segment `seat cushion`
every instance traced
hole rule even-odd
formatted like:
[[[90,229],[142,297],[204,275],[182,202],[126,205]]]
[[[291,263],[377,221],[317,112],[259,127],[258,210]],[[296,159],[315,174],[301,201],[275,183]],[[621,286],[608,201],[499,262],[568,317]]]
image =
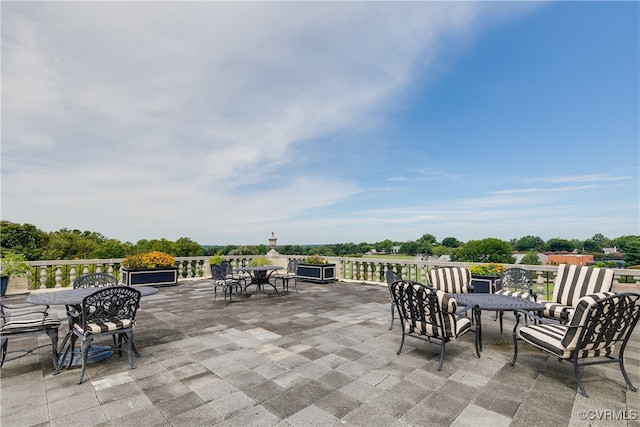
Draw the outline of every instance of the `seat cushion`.
[[[59,327],[61,323],[59,319],[54,317],[47,317],[43,323],[42,319],[38,320],[12,320],[3,325],[0,331],[1,335],[21,334],[19,333],[33,332],[46,329],[55,329]]]
[[[554,319],[559,321],[562,320],[567,320],[562,318],[562,312],[565,310],[572,311],[573,307],[556,303],[556,302],[543,301],[539,302],[546,307],[543,312],[543,316]]]
[[[83,329],[82,325],[78,323],[74,324],[74,329],[83,335],[96,334],[107,332],[111,332],[115,331],[129,328],[134,326],[135,322],[131,319],[123,319],[109,322],[89,323],[86,325],[86,329]]]
[[[531,299],[531,295],[529,292],[525,291],[512,291],[507,289],[503,289],[495,292],[496,295],[503,295],[527,299]]]
[[[426,336],[438,338],[442,338],[440,330],[435,324],[424,322],[415,322],[415,328],[411,322],[407,321],[405,324],[405,334],[413,333]],[[448,338],[453,340],[469,331],[471,327],[471,322],[469,318],[460,317],[456,315],[452,315],[454,322],[452,326],[446,334]]]

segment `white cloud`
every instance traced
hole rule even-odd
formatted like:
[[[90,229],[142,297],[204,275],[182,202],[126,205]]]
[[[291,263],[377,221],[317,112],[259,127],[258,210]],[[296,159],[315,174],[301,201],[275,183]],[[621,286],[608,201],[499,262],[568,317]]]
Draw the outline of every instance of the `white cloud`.
[[[361,184],[314,168],[315,161],[336,154],[322,152],[326,137],[375,127],[382,116],[394,107],[418,71],[425,72],[447,39],[470,36],[481,19],[504,9],[520,14],[532,7],[475,3],[365,3],[87,2],[3,3],[2,24],[2,156],[3,218],[18,222],[30,222],[46,230],[68,227],[90,229],[118,239],[191,236],[208,244],[225,232],[245,233],[227,241],[241,242],[267,224],[315,214],[316,209],[333,205],[361,192]]]

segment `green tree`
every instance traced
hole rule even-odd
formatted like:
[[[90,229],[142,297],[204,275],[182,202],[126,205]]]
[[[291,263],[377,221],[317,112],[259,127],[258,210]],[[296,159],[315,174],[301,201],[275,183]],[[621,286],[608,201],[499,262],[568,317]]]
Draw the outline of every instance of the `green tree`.
[[[204,248],[199,244],[191,239],[187,237],[182,237],[177,240],[173,246],[174,247],[174,251],[173,255],[178,257],[199,256],[204,256]]]
[[[375,244],[375,247],[376,251],[381,252],[391,253],[394,245],[393,241],[392,241],[388,239],[382,241]]]
[[[628,244],[624,254],[623,260],[624,260],[625,267],[629,267],[636,266],[640,265],[640,240],[636,240]]]
[[[519,251],[541,251],[545,248],[545,244],[544,240],[539,237],[535,236],[528,235],[520,238],[516,242],[514,248]]]
[[[113,239],[108,239],[100,244],[99,247],[90,253],[90,258],[95,259],[111,259],[124,258],[128,250],[127,245],[120,242],[120,241]]]
[[[588,239],[584,241],[582,246],[584,251],[589,252],[602,252],[602,247],[599,243],[592,239]]]
[[[541,264],[539,260],[537,252],[531,251],[526,253],[523,257],[521,261],[521,264],[528,265],[539,265]]]
[[[30,224],[20,224],[11,222],[3,219],[0,223],[0,247],[4,250],[9,249],[16,253],[23,254],[27,260],[42,260],[44,248],[48,245],[48,234]]]
[[[640,241],[640,236],[632,235],[624,235],[613,239],[612,244],[617,247],[618,251],[625,252],[630,245],[635,242]]]
[[[400,252],[407,255],[415,255],[420,252],[419,251],[419,246],[417,242],[414,241],[410,242],[406,242],[400,245]]]
[[[574,250],[575,248],[574,244],[570,241],[565,239],[557,238],[553,238],[548,240],[546,246],[549,251],[557,252],[562,251],[567,251],[569,252]]]
[[[452,257],[454,261],[476,262],[514,263],[515,259],[512,254],[511,246],[508,242],[493,238],[486,238],[482,240],[473,240],[468,242],[456,250]]]
[[[91,258],[91,254],[103,243],[104,237],[97,233],[87,232],[83,232],[76,230],[61,229],[55,232],[49,233],[49,243],[43,254],[46,259],[60,260],[63,259],[87,259]]]
[[[462,245],[463,243],[457,240],[456,238],[452,237],[447,237],[442,240],[442,246],[444,246],[450,248],[456,248]]]

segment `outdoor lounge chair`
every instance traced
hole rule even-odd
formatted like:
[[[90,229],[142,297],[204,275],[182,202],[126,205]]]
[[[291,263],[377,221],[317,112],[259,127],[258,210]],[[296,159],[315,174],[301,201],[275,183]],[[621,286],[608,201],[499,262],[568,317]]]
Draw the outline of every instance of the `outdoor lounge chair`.
[[[406,280],[401,280],[393,283],[391,287],[395,304],[398,309],[400,319],[402,326],[402,336],[400,346],[397,352],[398,356],[403,348],[405,336],[413,337],[440,345],[440,356],[438,370],[442,368],[445,352],[445,344],[462,336],[471,330],[471,321],[456,314],[457,304],[454,298],[442,291],[429,287],[417,282]],[[479,358],[479,347],[476,339],[476,353]]]
[[[446,293],[471,293],[471,274],[469,269],[462,267],[437,267],[429,271],[429,284],[434,288],[442,291]]]
[[[526,311],[518,312],[516,325],[514,329],[514,353],[510,365],[515,364],[518,353],[517,342],[519,338],[528,343],[563,360],[572,361],[575,377],[582,395],[588,397],[583,385],[579,370],[579,366],[608,363],[618,363],[629,390],[636,391],[627,374],[624,365],[624,351],[631,335],[640,317],[640,293],[624,293],[604,292],[583,297],[576,303],[575,313],[567,325],[546,321]],[[523,314],[541,323],[518,328],[520,314]],[[600,359],[584,363],[578,361],[589,358]],[[613,356],[616,344],[619,348],[617,357]]]
[[[558,273],[556,278],[552,297],[552,301],[540,301],[546,308],[541,316],[549,318],[565,323],[570,319],[579,299],[586,295],[611,291],[614,275],[613,269],[597,268],[563,264],[558,267]]]

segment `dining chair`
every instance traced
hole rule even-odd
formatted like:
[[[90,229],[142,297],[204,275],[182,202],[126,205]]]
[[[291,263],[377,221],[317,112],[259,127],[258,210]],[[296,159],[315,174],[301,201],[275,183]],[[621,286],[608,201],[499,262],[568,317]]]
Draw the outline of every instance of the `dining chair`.
[[[399,317],[402,325],[402,336],[400,346],[397,352],[398,356],[403,348],[405,336],[414,337],[432,343],[440,344],[440,355],[438,371],[441,370],[444,360],[446,343],[455,340],[471,331],[471,321],[467,318],[458,316],[458,310],[455,298],[441,290],[436,289],[414,281],[406,280],[400,280],[393,283],[391,287],[394,300],[399,313]],[[480,357],[478,341],[476,339],[476,355]]]
[[[299,263],[299,259],[293,259],[288,262],[287,269],[284,273],[278,273],[274,274],[274,282],[277,286],[278,279],[282,282],[282,286],[283,292],[286,290],[288,293],[289,280],[293,280],[296,293],[298,293],[297,286],[297,274]]]
[[[47,334],[51,341],[52,351],[52,359],[54,370],[57,366],[57,354],[58,332],[61,322],[56,316],[48,313],[49,306],[38,306],[26,303],[7,304],[0,301],[0,346],[1,350],[0,367],[2,367],[5,361],[13,360],[33,353],[42,346],[37,346],[31,349],[8,351],[8,341],[11,339],[24,337],[41,334]],[[6,359],[7,353],[22,353],[20,355]]]
[[[537,297],[535,290],[533,287],[533,277],[531,271],[520,268],[509,268],[502,271],[499,278],[495,283],[496,289],[495,294],[528,299],[536,301]],[[500,332],[503,333],[503,317],[504,311],[496,311],[496,319],[500,319]]]
[[[210,264],[214,289],[214,297],[213,302],[216,302],[218,288],[221,288],[224,300],[225,307],[227,303],[227,296],[229,297],[229,301],[232,302],[232,293],[235,288],[237,294],[239,288],[243,299],[244,297],[244,292],[243,287],[238,279],[228,277],[224,268],[220,265]]]
[[[131,370],[136,367],[132,359],[135,319],[141,296],[141,292],[130,286],[108,286],[100,289],[84,298],[80,314],[80,321],[74,324],[71,339],[71,354],[74,355],[76,339],[80,339],[80,349],[82,364],[81,372],[77,383],[81,384],[85,374],[89,349],[94,339],[104,336],[117,336],[117,349],[120,355],[122,350],[127,352]],[[124,349],[122,344],[127,345]]]

